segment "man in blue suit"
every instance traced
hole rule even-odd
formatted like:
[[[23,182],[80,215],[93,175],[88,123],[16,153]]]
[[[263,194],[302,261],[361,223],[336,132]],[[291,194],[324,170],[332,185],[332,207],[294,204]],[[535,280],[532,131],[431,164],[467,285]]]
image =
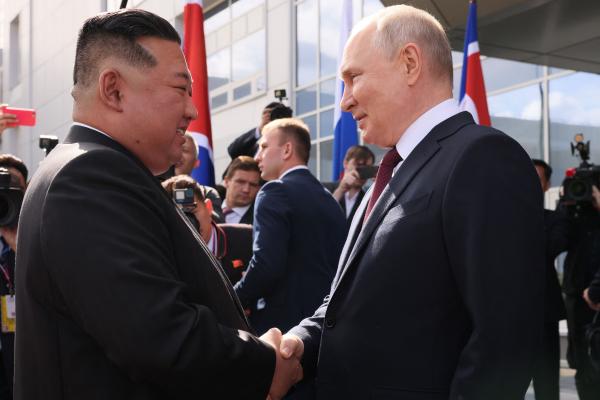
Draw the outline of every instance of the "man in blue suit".
[[[257,157],[262,177],[269,182],[263,186],[257,196],[255,204],[253,256],[245,276],[235,286],[236,292],[245,307],[251,307],[250,322],[255,330],[262,333],[272,327],[287,330],[311,314],[329,291],[345,236],[345,219],[339,205],[310,172],[306,166],[310,155],[310,137],[307,126],[298,120],[287,118],[274,121],[265,126]]]

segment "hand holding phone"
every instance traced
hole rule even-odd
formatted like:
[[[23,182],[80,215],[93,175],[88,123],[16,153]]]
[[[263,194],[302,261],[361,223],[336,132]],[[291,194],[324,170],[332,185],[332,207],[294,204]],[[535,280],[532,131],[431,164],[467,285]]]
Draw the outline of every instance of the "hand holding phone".
[[[379,167],[375,165],[363,165],[361,166],[357,166],[356,169],[360,179],[365,180],[375,177],[377,173]]]
[[[6,123],[5,127],[28,126],[34,126],[36,123],[36,111],[32,109],[14,108],[4,105],[0,107],[1,114],[0,115],[0,119],[3,119]]]

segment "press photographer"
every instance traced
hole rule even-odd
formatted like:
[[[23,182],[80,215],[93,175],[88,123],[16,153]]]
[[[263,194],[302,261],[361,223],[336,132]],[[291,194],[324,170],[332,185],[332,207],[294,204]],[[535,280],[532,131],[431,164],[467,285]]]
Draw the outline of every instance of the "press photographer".
[[[588,351],[588,344],[586,340],[586,326],[592,322],[595,312],[586,300],[597,302],[599,299],[584,298],[592,281],[599,279],[600,255],[600,193],[597,188],[600,184],[600,168],[589,162],[589,142],[584,141],[583,135],[578,134],[571,146],[572,154],[578,156],[581,160],[579,167],[567,171],[567,176],[563,182],[559,208],[565,212],[569,220],[568,251],[564,265],[563,291],[565,295],[565,302],[569,335],[569,343],[567,358],[570,366],[577,370],[575,380],[579,397],[583,400],[600,398],[600,372],[593,367]]]
[[[0,296],[2,303],[2,308],[0,314],[2,323],[2,330],[0,334],[1,355],[0,360],[1,364],[0,369],[0,399],[12,399],[12,390],[14,354],[14,331],[15,327],[14,310],[14,273],[16,244],[16,237],[19,214],[28,175],[28,170],[22,160],[10,154],[0,154],[0,230],[2,249],[0,253]],[[1,314],[4,310],[8,310],[6,314]]]
[[[252,255],[252,226],[244,224],[216,224],[212,218],[212,202],[207,196],[205,187],[199,184],[192,178],[186,175],[178,175],[163,181],[162,185],[191,223],[211,252],[217,258],[232,284],[236,283],[241,277],[247,266]]]
[[[261,118],[258,126],[249,130],[238,137],[228,146],[228,153],[232,159],[234,159],[242,155],[254,157],[258,151],[258,140],[260,140],[262,128],[268,123],[276,119],[287,118],[291,117],[293,113],[291,108],[287,106],[282,102],[286,95],[285,90],[281,89],[275,91],[275,95],[278,99],[278,101],[269,103],[263,110],[261,114]]]

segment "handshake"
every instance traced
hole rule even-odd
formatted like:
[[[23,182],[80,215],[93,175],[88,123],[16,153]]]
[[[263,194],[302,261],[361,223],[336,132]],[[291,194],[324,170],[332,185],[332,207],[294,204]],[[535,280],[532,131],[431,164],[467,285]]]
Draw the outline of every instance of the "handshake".
[[[303,355],[304,349],[303,342],[297,336],[289,334],[283,335],[278,328],[272,328],[259,338],[273,347],[276,353],[276,361],[275,370],[272,381],[267,400],[279,400],[287,393],[292,386],[303,379],[303,370],[300,361]]]

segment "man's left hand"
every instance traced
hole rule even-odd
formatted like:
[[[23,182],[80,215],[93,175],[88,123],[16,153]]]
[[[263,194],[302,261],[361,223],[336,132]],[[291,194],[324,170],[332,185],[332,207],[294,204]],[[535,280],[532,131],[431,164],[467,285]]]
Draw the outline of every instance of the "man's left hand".
[[[600,303],[593,303],[589,297],[589,292],[588,294],[589,288],[586,288],[583,293],[583,297],[586,302],[591,309],[595,311],[600,311]]]

